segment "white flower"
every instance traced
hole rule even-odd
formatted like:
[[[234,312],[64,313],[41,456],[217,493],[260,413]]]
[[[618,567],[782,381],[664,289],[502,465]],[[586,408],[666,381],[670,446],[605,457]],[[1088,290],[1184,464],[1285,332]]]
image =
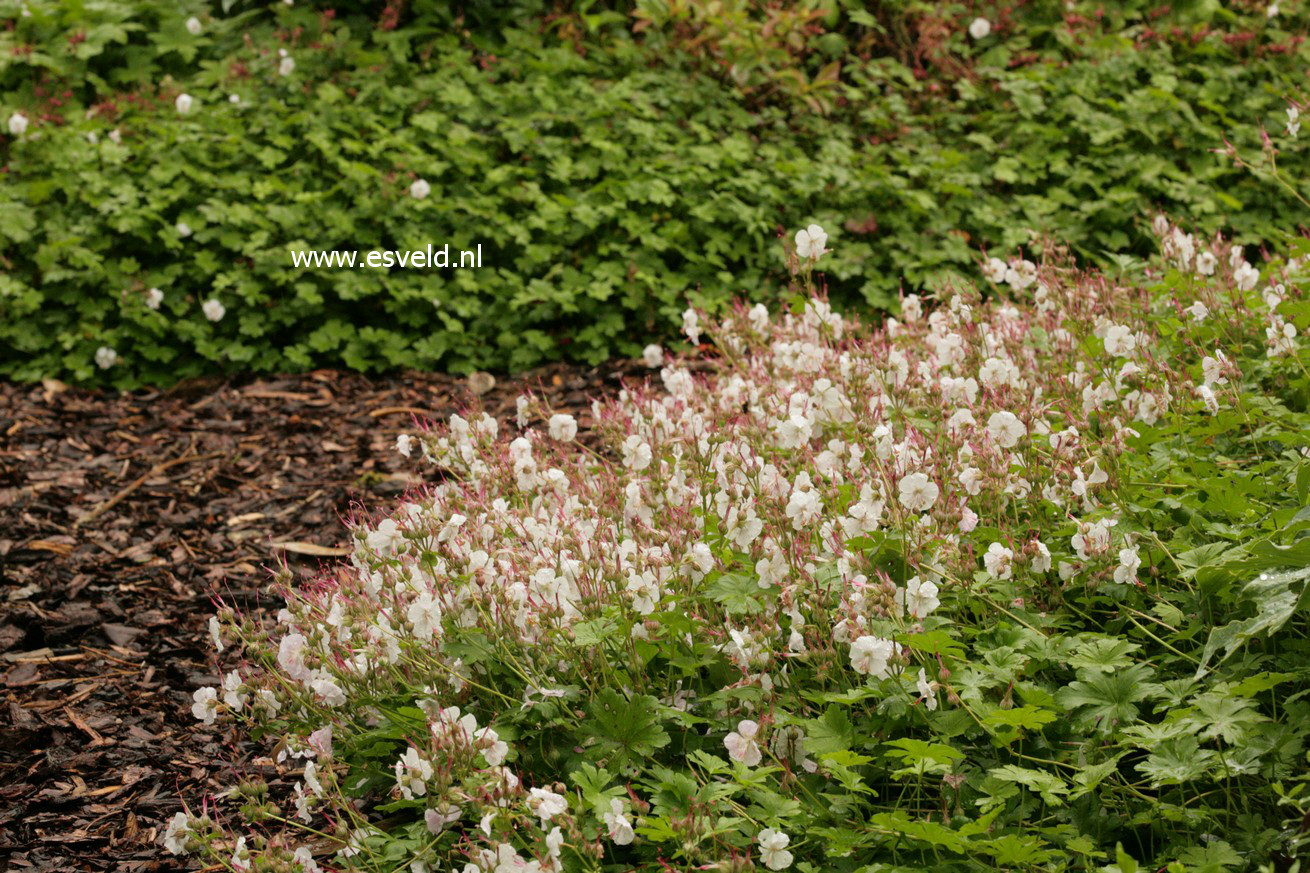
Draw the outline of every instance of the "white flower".
[[[1204,356],[1202,360],[1202,366],[1203,380],[1205,385],[1227,384],[1228,379],[1222,374],[1227,360],[1222,351],[1216,351],[1217,357]]]
[[[1260,277],[1259,271],[1249,263],[1243,260],[1235,269],[1233,274],[1233,278],[1239,289],[1243,291],[1248,291],[1253,290]]]
[[[603,814],[603,820],[614,843],[621,846],[628,845],[634,841],[635,833],[629,817],[625,812],[623,802],[618,798],[612,798],[610,811]]]
[[[224,676],[222,684],[224,703],[235,711],[243,708],[248,698],[247,693],[242,690],[242,681],[238,670],[234,669]]]
[[[554,414],[550,419],[548,425],[550,436],[556,440],[566,442],[571,441],[576,437],[578,430],[577,422],[571,414]]]
[[[292,856],[293,861],[300,864],[300,873],[322,873],[322,869],[314,859],[311,851],[308,847],[302,846],[295,850]]]
[[[913,512],[924,512],[931,508],[937,500],[940,492],[939,488],[925,473],[916,472],[904,476],[898,484],[899,498],[902,505]]]
[[[371,550],[385,555],[393,553],[405,542],[403,532],[394,518],[387,518],[379,522],[376,528],[368,533],[366,537],[366,545]]]
[[[771,870],[777,871],[785,869],[793,863],[793,855],[786,848],[791,840],[787,834],[767,827],[757,835],[757,841],[760,846],[761,861]]]
[[[425,811],[425,824],[429,832],[435,835],[439,834],[444,830],[445,826],[459,820],[462,814],[460,808],[451,802],[444,802],[436,808],[430,808]]]
[[[662,366],[664,362],[664,354],[662,348],[656,344],[650,344],[645,347],[642,354],[643,361],[648,368],[657,368]]]
[[[1005,580],[1011,578],[1014,554],[1012,550],[997,542],[993,542],[989,547],[983,558],[986,569],[990,574],[998,579]]]
[[[630,571],[626,592],[633,602],[633,607],[639,614],[646,615],[652,613],[660,599],[662,593],[656,580],[646,574]]]
[[[431,193],[431,186],[426,180],[419,178],[412,183],[409,190],[412,198],[419,200],[426,198]]]
[[[191,709],[193,716],[206,724],[214,724],[217,717],[218,697],[217,690],[212,687],[202,687],[193,693],[193,704]]]
[[[1052,565],[1052,557],[1048,547],[1043,543],[1039,541],[1035,541],[1035,547],[1037,554],[1031,559],[1030,568],[1034,573],[1043,574],[1049,571]]]
[[[1002,448],[1013,448],[1027,433],[1027,427],[1012,412],[1002,411],[991,414],[987,426],[987,431],[990,437]]]
[[[442,614],[438,598],[428,592],[423,592],[411,603],[407,611],[407,617],[416,637],[423,641],[430,640],[441,631]]]
[[[175,855],[187,853],[187,844],[191,836],[190,823],[190,818],[185,812],[179,811],[171,819],[165,831],[163,838],[164,845],[170,853]]]
[[[29,119],[24,115],[18,112],[14,112],[9,118],[7,123],[10,134],[16,137],[23,135],[28,128],[29,124]]]
[[[98,348],[95,354],[95,361],[98,367],[102,369],[108,369],[114,365],[118,358],[117,352],[112,348],[103,346]]]
[[[1122,325],[1113,325],[1108,328],[1104,337],[1104,346],[1108,354],[1116,357],[1129,355],[1135,350],[1137,342],[1136,338],[1129,327]]]
[[[217,616],[210,615],[208,624],[208,628],[211,639],[213,641],[216,651],[221,653],[224,649],[224,644],[222,638],[221,625]]]
[[[311,682],[311,688],[323,703],[330,707],[337,707],[345,704],[347,700],[346,694],[332,679],[324,677],[316,679]]]
[[[1185,310],[1193,317],[1195,321],[1200,322],[1204,321],[1210,313],[1204,303],[1200,301],[1196,301],[1189,307]]]
[[[625,466],[635,471],[642,471],[652,463],[652,452],[650,446],[638,435],[632,435],[627,438],[622,445],[623,453],[623,462]]]
[[[184,93],[177,96],[175,103],[175,107],[177,112],[181,114],[187,114],[193,108],[194,100],[190,95]]]
[[[417,796],[427,795],[427,781],[433,777],[435,771],[431,762],[421,756],[417,749],[410,747],[394,765],[394,769],[397,786],[405,799],[410,800]]]
[[[186,238],[192,235],[192,229],[186,222],[178,222],[175,229],[179,237]]]
[[[829,251],[826,247],[828,236],[821,226],[812,223],[807,228],[797,231],[795,238],[796,250],[798,257],[817,261],[819,257]]]
[[[158,310],[162,304],[164,297],[163,292],[157,288],[149,288],[145,301],[146,306],[153,310]]]
[[[700,337],[700,328],[698,316],[694,309],[689,308],[682,313],[682,330],[688,337],[693,344],[698,344]]]
[[[212,322],[218,322],[224,317],[226,310],[223,304],[219,301],[215,299],[209,299],[202,306],[202,310],[206,318]]]
[[[938,597],[939,588],[932,580],[922,581],[918,576],[914,576],[907,583],[903,594],[904,606],[909,615],[917,619],[921,619],[927,616],[937,609],[940,604]],[[902,595],[898,590],[897,595]]]
[[[1035,282],[1037,278],[1037,266],[1032,262],[1025,259],[1018,259],[1007,269],[1004,281],[1016,290],[1024,290]]]
[[[1200,397],[1207,410],[1212,414],[1217,414],[1220,408],[1216,394],[1208,384],[1204,384],[1196,387],[1195,392]]]
[[[407,458],[411,457],[413,448],[414,438],[408,434],[401,434],[397,436],[396,446],[396,450],[403,456]]]
[[[1277,16],[1280,10],[1278,4],[1276,3],[1270,3],[1266,8],[1266,14],[1267,18],[1271,19]]]
[[[187,31],[193,35],[199,35],[202,30],[202,24],[197,17],[192,16],[186,20],[185,25]]]
[[[279,62],[278,71],[279,75],[285,77],[291,75],[295,68],[295,63],[294,58],[285,55]]]
[[[499,739],[497,732],[490,727],[486,727],[479,732],[475,743],[481,751],[483,757],[487,764],[494,767],[502,765],[510,749],[507,743]],[[515,778],[511,774],[510,778]]]
[[[241,98],[239,94],[235,93],[231,93],[228,98],[230,103],[236,105],[241,103]]]
[[[823,506],[821,498],[818,491],[811,487],[801,487],[801,480],[798,475],[797,486],[793,488],[785,512],[787,517],[791,519],[793,528],[798,531],[815,522],[820,516]],[[807,476],[803,472],[800,476]]]
[[[991,25],[988,19],[981,17],[976,17],[970,24],[968,30],[970,36],[975,40],[981,40],[987,37],[991,31]]]
[[[1198,274],[1205,276],[1213,275],[1217,262],[1216,256],[1211,251],[1206,251],[1197,255],[1195,265]]]
[[[890,640],[867,635],[859,636],[851,645],[850,658],[852,668],[859,674],[872,676],[876,678],[887,678],[897,671],[888,663],[895,654],[895,644]]]
[[[1135,583],[1137,580],[1136,573],[1141,564],[1137,546],[1121,549],[1119,553],[1119,563],[1114,572],[1114,579],[1117,583],[1124,584]]]
[[[566,813],[568,808],[568,801],[564,796],[551,791],[538,788],[531,788],[527,802],[528,807],[540,818],[543,828],[554,816]]]
[[[1299,108],[1295,106],[1289,106],[1286,111],[1288,120],[1286,128],[1286,132],[1289,137],[1294,138],[1298,135],[1300,126],[1299,119]]]
[[[775,422],[774,427],[777,433],[779,447],[785,449],[795,449],[806,445],[810,440],[813,434],[813,422],[807,416],[796,414]]]
[[[920,668],[918,672],[918,678],[916,684],[920,697],[924,702],[926,710],[933,711],[938,707],[938,702],[935,691],[938,683],[927,680],[925,668]]]
[[[982,268],[983,275],[989,281],[995,284],[999,284],[1004,281],[1008,268],[1006,262],[999,258],[993,257],[988,259]]]
[[[752,720],[740,720],[737,726],[737,730],[728,734],[723,741],[731,759],[742,763],[748,766],[756,766],[762,761],[762,751],[756,738],[759,731],[759,724]]]
[[[1113,519],[1101,519],[1091,524],[1080,523],[1078,532],[1071,539],[1071,544],[1081,560],[1087,560],[1093,555],[1104,553],[1109,548],[1111,535],[1110,530],[1117,522]]]

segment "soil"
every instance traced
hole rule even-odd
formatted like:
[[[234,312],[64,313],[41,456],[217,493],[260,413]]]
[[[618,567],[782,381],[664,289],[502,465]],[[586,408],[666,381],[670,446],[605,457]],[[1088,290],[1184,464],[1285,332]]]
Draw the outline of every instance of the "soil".
[[[206,629],[216,593],[245,606],[278,608],[269,592],[270,572],[284,560],[295,574],[307,577],[340,552],[344,517],[355,505],[384,509],[429,473],[419,458],[406,459],[394,449],[397,434],[414,431],[414,417],[445,417],[468,406],[478,389],[484,408],[504,422],[514,419],[515,398],[527,387],[543,393],[554,407],[575,414],[585,433],[591,399],[648,370],[627,362],[596,368],[551,366],[493,385],[451,376],[411,373],[372,379],[331,370],[256,382],[189,382],[164,392],[108,393],[74,389],[50,380],[40,385],[0,383],[0,740],[0,871],[150,871],[186,869],[159,844],[164,822],[187,801],[190,806],[231,784],[234,773],[273,767],[263,750],[229,728],[202,725],[190,713],[192,691],[218,681],[215,653]]]

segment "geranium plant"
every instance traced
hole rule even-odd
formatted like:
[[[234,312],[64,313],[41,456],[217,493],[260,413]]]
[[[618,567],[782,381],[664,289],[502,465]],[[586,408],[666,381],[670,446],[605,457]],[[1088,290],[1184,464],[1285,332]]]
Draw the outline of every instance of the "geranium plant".
[[[593,441],[581,443],[576,417],[525,395],[512,422],[474,409],[400,441],[439,471],[434,484],[384,515],[353,521],[351,559],[308,586],[288,587],[276,618],[223,609],[211,626],[225,665],[221,686],[195,692],[197,718],[239,720],[272,745],[290,791],[252,779],[175,816],[167,845],[231,869],[492,871],[1062,869],[1135,862],[1215,870],[1296,850],[1281,820],[1290,786],[1305,780],[1307,633],[1307,371],[1298,333],[1310,318],[1301,257],[1254,266],[1241,247],[1193,237],[1160,219],[1161,258],[1135,282],[1073,270],[1049,244],[1041,257],[982,263],[987,282],[901,300],[900,315],[871,330],[803,293],[782,313],[740,304],[722,321],[688,310],[683,329],[708,349],[700,360],[647,350],[658,377],[591,406]],[[808,287],[828,248],[822,228],[810,226],[788,245],[794,271]]]

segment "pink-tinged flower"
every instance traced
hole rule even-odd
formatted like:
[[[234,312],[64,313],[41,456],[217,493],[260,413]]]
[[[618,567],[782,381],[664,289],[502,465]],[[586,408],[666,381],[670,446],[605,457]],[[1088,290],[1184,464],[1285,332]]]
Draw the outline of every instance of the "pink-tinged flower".
[[[828,236],[821,226],[812,223],[806,228],[798,231],[795,235],[796,252],[799,258],[817,261],[822,255],[829,251],[826,247]]]
[[[552,439],[566,442],[571,441],[576,437],[578,430],[577,422],[571,414],[555,414],[549,420],[548,429]]]
[[[900,503],[911,512],[927,512],[936,502],[940,492],[939,488],[925,473],[915,472],[902,477],[898,485]]]
[[[531,788],[526,805],[540,818],[543,829],[555,815],[562,815],[568,811],[568,801],[564,796],[548,790],[537,788]]]
[[[192,835],[190,817],[186,812],[178,811],[170,821],[163,836],[163,842],[166,849],[172,854],[176,855],[186,853]]]
[[[1137,347],[1137,340],[1130,327],[1122,325],[1112,325],[1106,332],[1103,342],[1107,353],[1115,357],[1130,356]]]
[[[608,830],[610,838],[616,845],[623,846],[631,844],[635,838],[635,832],[632,826],[631,820],[625,811],[624,803],[618,798],[611,798],[610,810],[603,815],[603,820]]]
[[[875,678],[887,678],[899,671],[889,662],[896,652],[895,644],[890,640],[868,635],[858,637],[851,645],[850,658],[852,667],[857,673]]]
[[[762,759],[762,752],[757,737],[759,730],[759,724],[752,720],[742,720],[738,723],[737,730],[729,733],[724,740],[724,746],[728,751],[731,759],[752,767],[758,765]]]
[[[1013,413],[1006,411],[1001,411],[992,414],[989,418],[987,426],[987,431],[990,437],[1002,448],[1012,448],[1017,445],[1020,440],[1027,435],[1027,427]]]
[[[997,579],[1006,580],[1012,577],[1014,554],[1012,550],[997,542],[992,542],[983,558],[984,564],[988,572]]]

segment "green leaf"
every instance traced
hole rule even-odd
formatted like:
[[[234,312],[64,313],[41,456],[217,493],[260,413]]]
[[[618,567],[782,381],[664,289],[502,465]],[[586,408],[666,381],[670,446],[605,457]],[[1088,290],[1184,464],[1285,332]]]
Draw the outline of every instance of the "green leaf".
[[[1048,772],[1012,765],[1006,765],[988,770],[988,775],[999,780],[1020,784],[1039,794],[1045,802],[1053,806],[1058,806],[1064,804],[1064,795],[1068,794],[1070,789],[1062,779]]]
[[[1191,735],[1172,739],[1160,744],[1145,761],[1139,763],[1136,768],[1151,779],[1153,785],[1178,784],[1198,779],[1207,774],[1211,765],[1217,758],[1215,752],[1200,748],[1198,740]]]
[[[854,742],[855,730],[844,710],[831,705],[820,718],[807,721],[805,726],[806,736],[804,744],[807,752],[817,755],[849,750]]]
[[[596,741],[595,750],[603,757],[612,761],[614,766],[620,767],[636,758],[646,757],[670,742],[670,738],[660,725],[659,704],[654,697],[639,695],[628,700],[613,689],[606,688],[600,691],[588,709],[588,719],[578,728],[581,735]]]
[[[1113,673],[1086,670],[1078,671],[1079,679],[1058,691],[1055,699],[1067,709],[1076,713],[1084,723],[1094,724],[1101,733],[1109,734],[1119,725],[1131,722],[1136,719],[1138,712],[1135,702],[1152,697],[1157,691],[1148,681],[1152,674],[1151,668],[1139,664]]]
[[[1243,596],[1256,602],[1256,615],[1250,618],[1237,620],[1212,629],[1205,645],[1195,676],[1199,681],[1208,671],[1211,659],[1221,648],[1224,654],[1215,662],[1214,667],[1222,663],[1247,641],[1262,634],[1267,635],[1275,633],[1288,621],[1297,610],[1304,607],[1310,587],[1304,583],[1310,578],[1310,566],[1294,570],[1262,573],[1243,587]]]

